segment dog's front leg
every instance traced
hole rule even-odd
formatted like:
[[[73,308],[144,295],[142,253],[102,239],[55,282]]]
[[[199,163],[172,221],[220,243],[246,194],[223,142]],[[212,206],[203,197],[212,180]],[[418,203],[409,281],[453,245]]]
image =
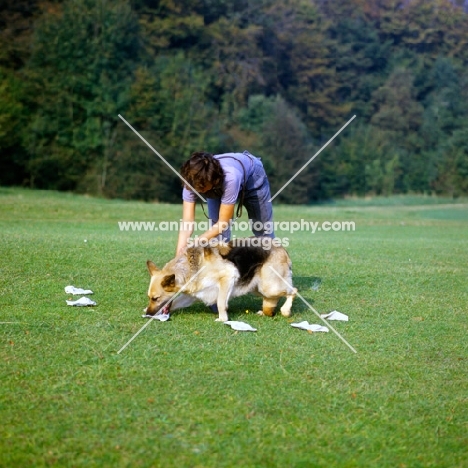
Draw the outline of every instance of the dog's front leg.
[[[229,298],[232,292],[234,285],[234,281],[230,281],[225,279],[220,280],[219,290],[217,304],[219,316],[216,321],[224,322],[229,321],[227,311]]]
[[[227,308],[222,309],[222,306],[219,305],[219,300],[218,302],[218,306],[219,316],[216,320],[216,321],[221,322],[225,322],[229,320],[227,313]]]

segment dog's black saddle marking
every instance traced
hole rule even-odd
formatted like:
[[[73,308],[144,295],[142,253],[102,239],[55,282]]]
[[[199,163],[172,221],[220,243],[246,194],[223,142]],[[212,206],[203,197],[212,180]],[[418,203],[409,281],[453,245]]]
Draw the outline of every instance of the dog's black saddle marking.
[[[249,284],[254,277],[258,268],[262,266],[270,255],[271,251],[261,248],[263,247],[245,246],[234,246],[227,254],[222,257],[233,263],[239,271],[240,275],[239,284]]]

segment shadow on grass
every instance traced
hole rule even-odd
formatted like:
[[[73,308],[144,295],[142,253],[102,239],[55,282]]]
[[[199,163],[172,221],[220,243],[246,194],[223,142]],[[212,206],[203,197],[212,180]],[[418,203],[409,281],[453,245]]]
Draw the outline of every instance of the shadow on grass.
[[[307,298],[308,292],[313,291],[315,292],[319,290],[322,283],[322,278],[312,276],[308,277],[302,276],[293,276],[293,284],[297,289],[300,294]]]

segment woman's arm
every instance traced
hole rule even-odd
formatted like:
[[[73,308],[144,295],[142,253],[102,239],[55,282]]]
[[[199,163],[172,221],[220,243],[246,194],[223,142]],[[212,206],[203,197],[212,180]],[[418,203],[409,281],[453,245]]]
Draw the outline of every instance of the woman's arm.
[[[220,234],[227,228],[229,227],[229,223],[232,219],[234,214],[234,204],[221,204],[220,206],[219,217],[218,222],[212,226],[209,230],[199,236],[198,240],[208,240],[218,236]]]
[[[195,203],[191,202],[183,201],[182,224],[180,227],[177,246],[176,252],[176,256],[181,255],[183,251],[187,245],[188,240],[192,234],[194,229],[195,211]]]

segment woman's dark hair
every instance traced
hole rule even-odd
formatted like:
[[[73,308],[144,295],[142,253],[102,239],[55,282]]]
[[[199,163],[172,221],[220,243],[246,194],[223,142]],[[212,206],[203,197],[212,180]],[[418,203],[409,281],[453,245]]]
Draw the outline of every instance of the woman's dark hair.
[[[211,153],[201,152],[194,152],[191,156],[189,160],[185,162],[181,168],[181,175],[196,191],[205,191],[208,184],[215,189],[222,187],[224,180],[224,174],[221,166],[218,160],[215,159]]]

